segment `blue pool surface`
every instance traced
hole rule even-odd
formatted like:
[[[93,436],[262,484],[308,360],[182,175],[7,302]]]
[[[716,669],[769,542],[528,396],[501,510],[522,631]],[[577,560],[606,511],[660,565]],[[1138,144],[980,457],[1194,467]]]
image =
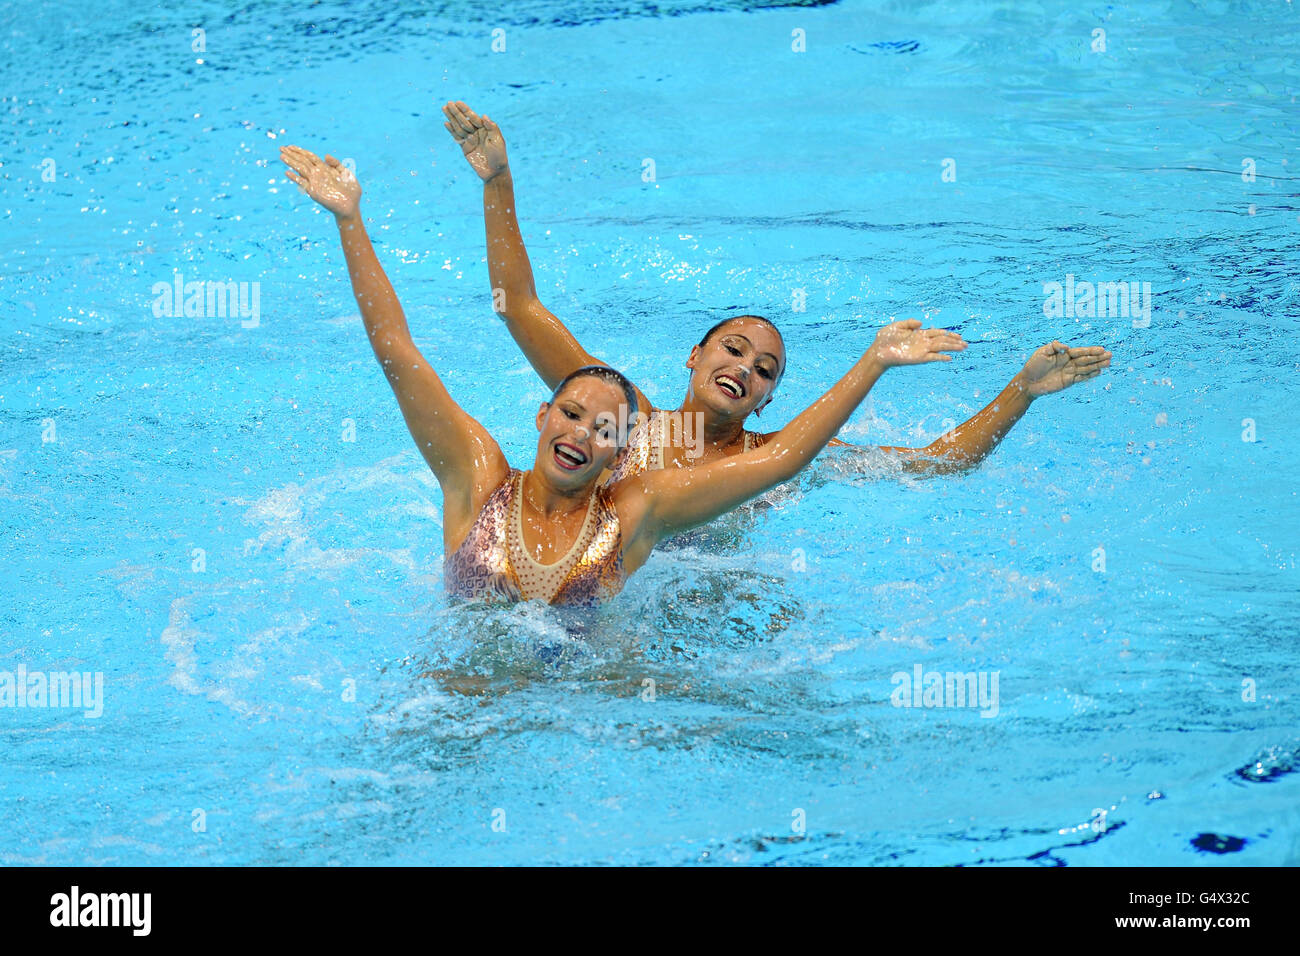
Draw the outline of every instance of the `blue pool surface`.
[[[605,2],[513,3],[489,16],[478,3],[140,4],[114,0],[0,8],[0,587],[0,671],[102,673],[103,715],[53,707],[0,707],[0,864],[504,864],[1271,865],[1300,863],[1300,757],[1296,334],[1300,329],[1299,5],[1271,2],[1094,4]],[[684,392],[688,347],[723,314],[769,315],[786,333],[790,368],[760,426],[777,428],[833,383],[893,317],[956,327],[974,344],[952,363],[889,372],[841,435],[852,443],[922,445],[985,406],[1036,347],[1054,339],[1113,350],[1113,367],[1096,380],[1040,401],[979,470],[920,480],[871,450],[827,455],[796,482],[655,556],[613,604],[580,616],[538,605],[450,607],[443,594],[440,491],[408,435],[358,318],[332,221],[285,179],[277,150],[289,142],[354,161],[374,241],[424,353],[520,468],[531,464],[542,387],[491,310],[478,181],[441,125],[440,104],[454,98],[488,114],[504,129],[540,297],[594,351],[670,408]],[[1151,283],[1150,325],[1119,316],[1045,316],[1043,285],[1067,279]],[[922,671],[998,674],[998,711],[893,706],[893,674]],[[157,315],[154,287],[182,280],[250,284],[258,317]]]

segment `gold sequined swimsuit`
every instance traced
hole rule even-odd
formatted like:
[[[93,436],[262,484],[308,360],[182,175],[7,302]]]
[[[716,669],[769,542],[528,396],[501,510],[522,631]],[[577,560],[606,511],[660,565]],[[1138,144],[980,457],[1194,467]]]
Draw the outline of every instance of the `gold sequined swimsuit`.
[[[593,492],[581,530],[567,554],[549,566],[537,562],[523,545],[522,508],[522,471],[514,469],[491,494],[463,543],[445,561],[445,585],[450,596],[472,599],[481,598],[514,601],[538,599],[559,605],[592,606],[612,597],[622,589],[624,580],[620,523],[607,488],[597,488]]]
[[[663,451],[670,441],[670,413],[664,410],[657,410],[637,426],[628,437],[626,455],[605,484],[609,487],[622,480],[649,470],[658,470],[664,468]],[[747,452],[764,444],[766,440],[764,434],[745,430],[743,451]]]

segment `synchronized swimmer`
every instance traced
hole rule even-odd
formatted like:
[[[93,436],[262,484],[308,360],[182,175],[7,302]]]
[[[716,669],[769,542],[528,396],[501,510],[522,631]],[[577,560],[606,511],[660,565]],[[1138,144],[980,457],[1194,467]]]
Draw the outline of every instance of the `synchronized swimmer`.
[[[616,471],[628,460],[627,423],[645,400],[622,374],[604,365],[585,365],[565,372],[535,416],[539,439],[531,470],[512,469],[489,432],[454,401],[435,371],[415,345],[399,301],[372,247],[360,212],[361,184],[333,155],[321,158],[297,146],[281,148],[287,177],[335,217],[354,293],[374,352],[395,395],[409,431],[442,488],[445,583],[449,596],[590,606],[614,596],[662,539],[709,521],[795,475],[826,447],[888,367],[952,360],[947,353],[967,347],[959,335],[909,320],[886,325],[846,375],[795,419],[751,450],[709,458],[689,469],[642,470],[611,484],[601,480],[607,471]],[[759,355],[736,374],[748,381],[750,367],[768,361]]]
[[[745,421],[768,405],[787,368],[783,336],[770,320],[753,314],[726,318],[707,331],[685,361],[691,373],[686,396],[676,410],[657,409],[619,372],[589,354],[538,298],[515,212],[513,184],[503,136],[496,124],[457,101],[444,106],[445,125],[484,184],[484,214],[493,303],[519,347],[552,393],[537,411],[538,444],[531,470],[513,469],[487,430],[454,401],[411,337],[403,310],[369,240],[360,212],[361,184],[338,160],[291,145],[280,150],[287,177],[335,217],[360,315],[411,434],[442,488],[445,583],[450,597],[590,606],[613,597],[662,540],[717,517],[798,474],[827,444],[847,445],[834,437],[888,367],[946,361],[967,346],[959,334],[908,320],[886,325],[844,378],[782,429],[767,433],[748,430]],[[1071,348],[1055,340],[1037,350],[1004,390],[980,412],[924,448],[883,447],[911,472],[933,474],[972,468],[993,450],[1035,399],[1095,377],[1110,365],[1111,353],[1100,347]],[[669,424],[699,421],[702,442],[673,441]]]
[[[746,314],[720,321],[691,349],[685,366],[692,371],[686,396],[673,412],[654,408],[639,389],[636,394],[648,423],[632,433],[630,450],[614,481],[648,468],[699,466],[753,449],[776,435],[745,429],[748,415],[759,416],[785,372],[786,355],[783,338],[770,319]],[[513,180],[504,139],[497,124],[458,101],[444,105],[445,125],[484,184],[483,201],[488,260],[495,305],[520,349],[547,386],[553,388],[576,368],[601,364],[539,300],[516,215]],[[923,448],[884,447],[880,450],[900,458],[909,473],[935,474],[972,469],[991,452],[1036,399],[1097,376],[1110,365],[1111,353],[1102,347],[1070,347],[1056,340],[1036,350],[1013,380],[980,412]],[[704,439],[699,449],[671,440],[670,425],[699,420]]]

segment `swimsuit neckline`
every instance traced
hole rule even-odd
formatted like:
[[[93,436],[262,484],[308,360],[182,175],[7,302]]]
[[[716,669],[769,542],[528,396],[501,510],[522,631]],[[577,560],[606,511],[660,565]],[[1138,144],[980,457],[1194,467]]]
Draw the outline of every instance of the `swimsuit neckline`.
[[[664,450],[668,443],[669,410],[658,409],[655,414],[658,420],[656,432],[651,438],[651,445],[648,464],[650,470],[661,470],[667,467],[665,459]],[[743,443],[740,454],[754,449],[753,439],[756,434],[742,426]],[[681,468],[690,466],[683,465],[679,462],[674,462],[675,467]]]
[[[596,494],[595,488],[587,503],[587,510],[582,524],[573,542],[563,556],[550,564],[542,563],[534,558],[527,547],[524,539],[522,521],[523,492],[522,483],[525,472],[519,471],[515,480],[513,515],[511,521],[518,544],[518,551],[522,558],[541,571],[552,572],[571,559],[587,535],[593,519]]]

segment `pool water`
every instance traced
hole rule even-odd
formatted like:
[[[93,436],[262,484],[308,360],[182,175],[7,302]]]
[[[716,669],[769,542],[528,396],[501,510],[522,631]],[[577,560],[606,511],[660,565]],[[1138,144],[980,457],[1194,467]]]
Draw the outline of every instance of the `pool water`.
[[[1298,468],[1291,437],[1300,321],[1296,5],[1273,2],[1137,4],[830,3],[514,3],[487,19],[475,4],[174,4],[158,10],[115,1],[2,9],[0,449],[1,674],[102,673],[102,716],[52,706],[0,706],[0,864],[1300,864]],[[595,612],[448,605],[442,590],[441,498],[369,350],[330,219],[284,179],[277,149],[288,142],[354,162],[376,245],[425,355],[518,467],[531,463],[541,386],[490,309],[479,183],[440,123],[445,100],[462,99],[503,126],[540,296],[586,344],[670,408],[684,392],[688,347],[720,316],[742,310],[770,316],[786,332],[790,369],[759,425],[777,428],[835,381],[892,317],[957,327],[974,344],[951,364],[889,371],[841,436],[863,444],[924,445],[993,398],[1036,347],[1055,338],[1114,351],[1109,372],[1037,404],[982,467],[966,475],[921,480],[871,450],[834,453],[757,504],[657,553],[615,602]],[[1046,288],[1067,281],[1150,283],[1150,317],[1045,314]],[[931,707],[899,690],[916,674],[975,674],[997,704]],[[245,312],[189,314],[164,300],[180,281],[240,283]]]

